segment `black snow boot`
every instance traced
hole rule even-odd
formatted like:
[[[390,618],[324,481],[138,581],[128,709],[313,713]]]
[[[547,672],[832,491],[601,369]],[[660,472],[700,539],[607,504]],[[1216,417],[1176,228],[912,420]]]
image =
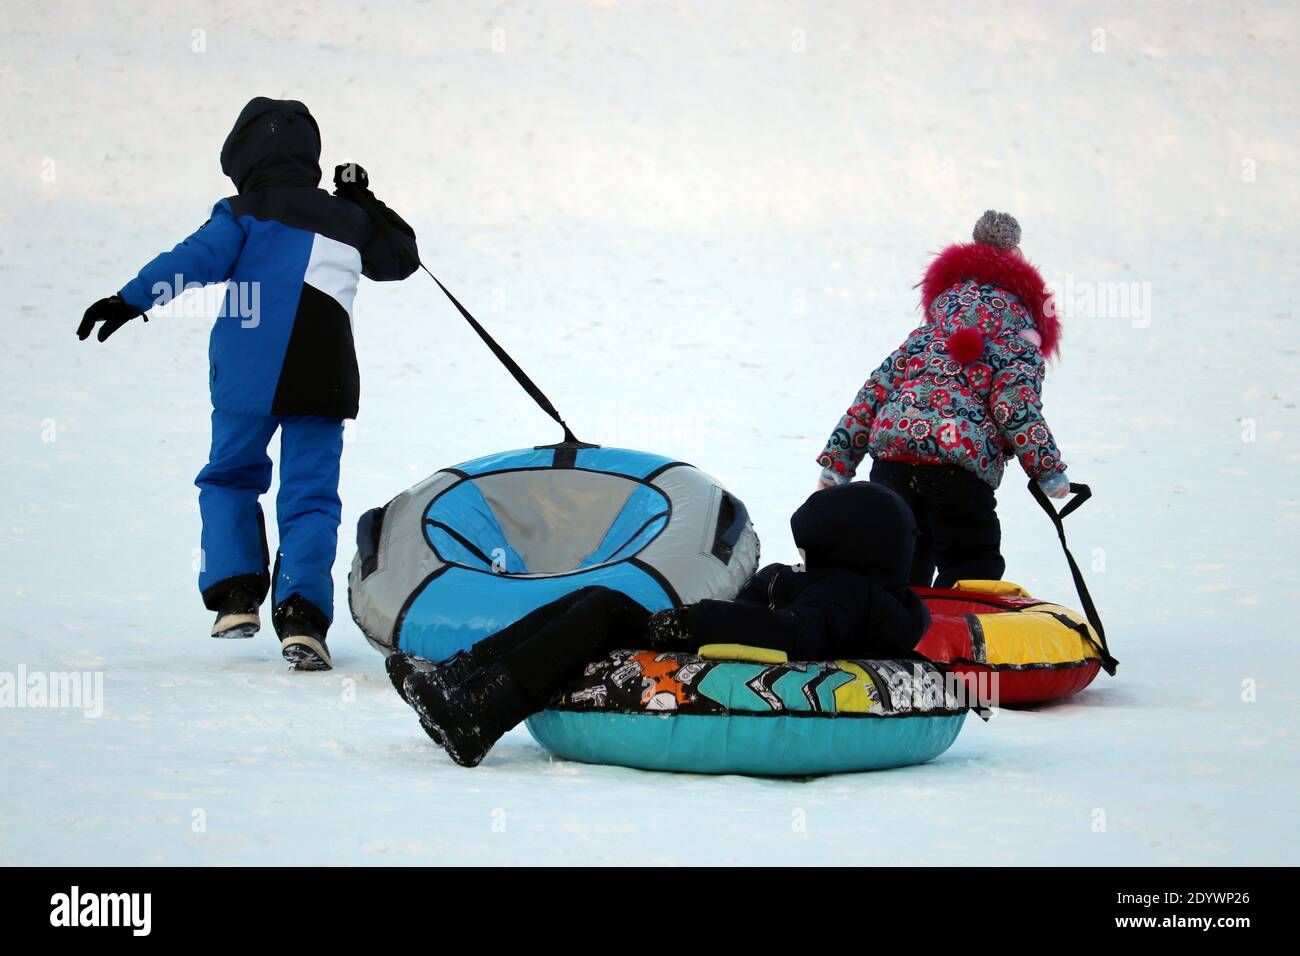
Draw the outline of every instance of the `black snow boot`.
[[[463,683],[482,669],[475,661],[470,651],[461,650],[446,660],[437,664],[397,651],[386,660],[386,668],[390,681],[402,700],[410,706],[415,706],[407,696],[405,680],[413,674],[420,674],[431,688],[436,687],[440,692]],[[437,730],[425,725],[426,732],[439,747],[444,746],[444,740]]]
[[[405,704],[414,706],[408,696],[404,685],[407,678],[414,674],[421,674],[426,673],[425,669],[418,666],[414,657],[403,653],[399,651],[392,654],[385,661],[386,670],[392,685]],[[440,735],[426,726],[425,731],[440,748],[445,744]]]
[[[405,696],[420,716],[421,723],[429,737],[443,747],[456,763],[465,767],[475,767],[504,734],[537,709],[516,681],[502,670],[491,668],[476,673],[462,684],[450,686],[440,679],[418,671],[408,676],[404,682]]]
[[[475,661],[470,651],[461,650],[442,662],[434,663],[399,651],[391,655],[386,662],[386,670],[394,688],[406,703],[411,704],[404,687],[405,679],[413,673],[425,674],[430,681],[449,687],[461,684],[482,669]]]
[[[252,588],[244,586],[234,586],[219,601],[216,608],[217,614],[211,633],[211,637],[224,639],[241,638],[252,638],[260,629],[259,609],[262,597]]]
[[[282,645],[282,655],[295,671],[319,671],[332,669],[332,662],[326,643],[326,633],[329,623],[323,612],[299,595],[292,595],[275,608],[273,620]]]
[[[405,695],[404,680],[418,670],[411,656],[398,651],[385,658],[385,669],[393,687],[406,703],[410,704]]]

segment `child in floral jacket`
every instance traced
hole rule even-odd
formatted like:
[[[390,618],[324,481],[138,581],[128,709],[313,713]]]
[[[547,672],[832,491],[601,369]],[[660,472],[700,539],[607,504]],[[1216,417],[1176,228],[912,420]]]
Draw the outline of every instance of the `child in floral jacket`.
[[[1056,354],[1060,332],[1055,306],[1040,274],[1019,252],[1020,226],[1012,216],[989,211],[976,223],[972,243],[950,245],[933,260],[920,285],[926,321],[870,375],[819,456],[823,486],[850,481],[865,454],[873,458],[870,479],[896,490],[913,508],[921,535],[910,576],[912,585],[934,585],[945,588],[962,579],[999,579],[1005,570],[994,493],[1002,478],[1005,461],[1014,455],[1049,496],[1060,498],[1068,494],[1067,470],[1042,414],[1041,390],[1046,359]]]

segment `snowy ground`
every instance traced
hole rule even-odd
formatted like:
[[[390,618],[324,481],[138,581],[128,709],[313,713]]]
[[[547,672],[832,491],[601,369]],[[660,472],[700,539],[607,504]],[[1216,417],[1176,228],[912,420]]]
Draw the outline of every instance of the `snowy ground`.
[[[251,3],[22,4],[5,0],[0,29],[0,269],[6,346],[0,352],[0,672],[94,671],[104,675],[104,714],[0,708],[0,863],[826,862],[859,863],[1297,863],[1300,474],[1295,237],[1300,226],[1299,18],[1293,4],[823,3]],[[913,324],[914,285],[930,251],[961,237],[987,206],[1020,214],[1028,254],[1073,293],[1063,357],[1047,380],[1047,411],[1076,479],[1091,483],[1097,496],[1070,524],[1123,668],[1067,704],[970,722],[949,754],[924,767],[798,782],[660,775],[553,761],[520,729],[476,771],[462,771],[428,745],[341,602],[355,516],[442,465],[559,437],[426,280],[362,288],[357,307],[364,402],[346,451],[335,672],[289,675],[270,636],[235,645],[213,643],[192,579],[199,524],[192,479],[206,456],[205,319],[191,315],[131,325],[103,346],[72,336],[83,308],[201,222],[228,186],[215,157],[230,121],[251,94],[303,98],[324,128],[327,162],[364,162],[378,191],[417,225],[425,258],[522,360],[584,438],[682,457],[719,476],[750,505],[770,560],[793,557],[785,518],[812,486],[821,442],[864,376]],[[1012,470],[1001,494],[1010,578],[1066,604],[1076,601],[1052,532]],[[1114,311],[1087,302],[1131,284],[1138,297]]]

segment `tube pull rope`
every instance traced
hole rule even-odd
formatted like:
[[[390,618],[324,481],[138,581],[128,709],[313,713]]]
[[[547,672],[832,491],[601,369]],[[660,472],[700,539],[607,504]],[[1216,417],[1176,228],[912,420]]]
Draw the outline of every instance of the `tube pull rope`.
[[[1058,511],[1035,480],[1031,478],[1028,484],[1031,494],[1053,522],[1069,566],[1084,613],[1098,639],[1096,643],[1101,656],[1103,669],[1111,676],[1115,674],[1119,661],[1110,654],[1103,626],[1082,574],[1067,544],[1063,524],[1064,519],[1076,510],[1093,495],[1087,484],[1070,483],[1069,489],[1075,496]]]
[[[579,441],[551,402],[508,353],[493,338],[468,310],[434,274],[417,258],[418,267],[428,274],[498,359],[543,411],[563,428],[564,440],[553,447],[579,448],[584,447],[597,447]],[[366,187],[369,178],[362,172],[363,181],[360,188],[347,189],[345,194],[339,191],[344,189],[344,184],[340,183],[339,172],[345,167],[341,166],[335,172],[336,193],[361,206],[375,223],[391,232],[397,231],[395,226],[379,207],[380,205]]]
[[[552,403],[509,354],[487,331],[460,301],[454,295],[421,261],[419,266],[436,284],[489,348],[542,410],[563,428],[564,438],[561,446],[594,447],[578,440]]]

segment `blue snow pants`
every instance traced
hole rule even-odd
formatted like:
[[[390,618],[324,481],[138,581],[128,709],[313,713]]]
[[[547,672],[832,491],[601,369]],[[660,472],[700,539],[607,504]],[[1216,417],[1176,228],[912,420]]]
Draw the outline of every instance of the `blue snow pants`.
[[[207,607],[214,610],[231,586],[249,586],[264,599],[270,586],[274,607],[296,593],[333,620],[333,570],[341,512],[338,488],[343,440],[343,420],[311,416],[271,416],[213,410],[210,460],[196,478],[202,522],[202,559],[198,583]],[[258,498],[269,490],[273,467],[266,450],[278,427],[280,435],[279,487],[276,502],[279,543],[272,583],[264,519]]]

